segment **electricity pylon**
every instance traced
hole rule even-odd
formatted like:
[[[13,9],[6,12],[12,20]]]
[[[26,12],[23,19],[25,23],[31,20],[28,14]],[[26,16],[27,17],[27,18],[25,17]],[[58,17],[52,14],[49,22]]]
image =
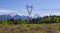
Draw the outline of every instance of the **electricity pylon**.
[[[31,13],[33,8],[32,4],[31,6],[28,5],[26,6],[29,17],[31,17]]]

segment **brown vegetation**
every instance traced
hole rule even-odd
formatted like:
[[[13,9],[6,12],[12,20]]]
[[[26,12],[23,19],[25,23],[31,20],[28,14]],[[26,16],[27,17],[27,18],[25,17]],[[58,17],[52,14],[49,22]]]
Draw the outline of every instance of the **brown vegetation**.
[[[60,31],[60,24],[26,24],[22,25],[18,25],[8,26],[0,26],[0,33],[59,33]]]

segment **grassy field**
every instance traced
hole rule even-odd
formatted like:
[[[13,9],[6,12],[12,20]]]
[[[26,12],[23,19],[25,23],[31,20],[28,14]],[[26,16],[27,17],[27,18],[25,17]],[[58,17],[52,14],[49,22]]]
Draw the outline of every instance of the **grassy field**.
[[[25,24],[23,25],[18,25],[6,26],[0,26],[0,33],[60,33],[60,24]]]

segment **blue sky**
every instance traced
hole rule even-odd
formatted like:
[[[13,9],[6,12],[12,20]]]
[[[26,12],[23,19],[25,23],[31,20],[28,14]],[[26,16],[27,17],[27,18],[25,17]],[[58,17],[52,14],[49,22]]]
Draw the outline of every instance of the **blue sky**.
[[[11,13],[15,13],[27,15],[26,5],[29,4],[27,5],[31,5],[32,4],[34,8],[33,7],[32,15],[36,14],[43,15],[51,15],[49,14],[56,15],[60,15],[60,0],[0,0],[0,14],[6,14]]]

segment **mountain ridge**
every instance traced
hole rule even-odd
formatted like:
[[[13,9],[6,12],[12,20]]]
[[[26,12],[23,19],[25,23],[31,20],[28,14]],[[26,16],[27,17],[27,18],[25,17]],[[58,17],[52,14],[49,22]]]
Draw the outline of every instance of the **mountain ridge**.
[[[17,19],[28,20],[33,19],[30,17],[25,15],[21,15],[12,13],[13,14],[6,14],[0,15],[0,20],[11,19],[12,18]],[[36,18],[40,18],[40,16],[36,16],[38,17],[34,17]]]

